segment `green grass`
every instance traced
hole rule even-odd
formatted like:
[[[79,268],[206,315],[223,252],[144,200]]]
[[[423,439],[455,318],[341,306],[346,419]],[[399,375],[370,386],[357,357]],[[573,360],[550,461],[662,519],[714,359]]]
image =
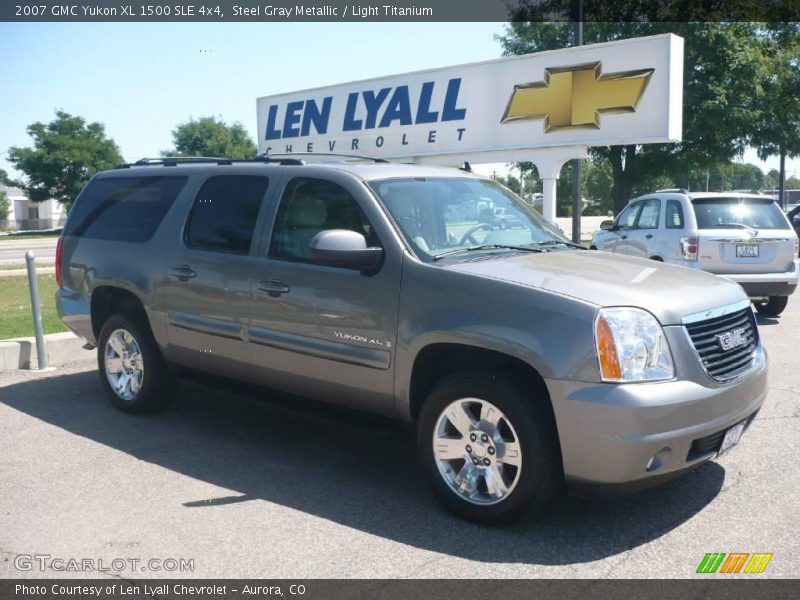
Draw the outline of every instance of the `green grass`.
[[[0,278],[0,340],[16,337],[34,336],[29,292],[26,276]],[[58,319],[54,296],[57,288],[54,275],[39,275],[38,280],[39,291],[42,313],[42,320],[45,333],[54,333],[68,330]]]
[[[26,265],[25,261],[20,263],[10,264],[0,264],[0,271],[7,270],[11,270],[26,269]],[[50,267],[54,267],[54,263],[36,263],[37,270],[43,268]]]

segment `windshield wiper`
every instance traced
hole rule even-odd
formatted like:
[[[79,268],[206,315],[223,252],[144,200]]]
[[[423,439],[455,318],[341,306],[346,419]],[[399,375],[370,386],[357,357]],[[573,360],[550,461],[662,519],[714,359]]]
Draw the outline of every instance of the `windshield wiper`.
[[[542,249],[523,246],[500,244],[484,244],[465,248],[455,249],[438,254],[433,257],[433,260],[436,261],[446,257],[462,253],[484,250],[499,249],[509,249],[530,252],[543,252]]]
[[[532,242],[531,245],[540,246],[565,245],[569,247],[578,248],[576,249],[586,250],[587,248],[579,244],[567,241],[555,240],[547,240],[549,241],[537,242]]]

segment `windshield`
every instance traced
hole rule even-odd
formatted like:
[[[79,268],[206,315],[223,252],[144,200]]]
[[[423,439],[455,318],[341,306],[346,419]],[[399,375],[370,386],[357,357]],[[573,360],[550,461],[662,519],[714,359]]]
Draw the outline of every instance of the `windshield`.
[[[557,228],[546,221],[531,206],[495,182],[488,180],[465,178],[406,178],[374,181],[369,184],[383,202],[404,236],[422,260],[431,261],[440,255],[457,255],[459,250],[480,247],[479,252],[497,252],[518,250],[520,246],[548,244],[570,244]]]
[[[770,199],[732,197],[697,198],[692,201],[699,229],[751,228],[758,229],[788,229],[789,225],[780,208]]]

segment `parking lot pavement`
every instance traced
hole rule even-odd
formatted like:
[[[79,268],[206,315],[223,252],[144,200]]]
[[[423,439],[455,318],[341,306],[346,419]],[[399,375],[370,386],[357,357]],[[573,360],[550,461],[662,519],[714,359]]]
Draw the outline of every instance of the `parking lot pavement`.
[[[173,407],[158,416],[132,417],[113,410],[102,395],[95,370],[85,363],[48,374],[0,374],[0,577],[43,576],[37,571],[20,572],[14,567],[16,555],[46,554],[53,557],[102,560],[107,567],[113,559],[194,559],[194,571],[169,574],[198,577],[406,577],[439,578],[522,577],[691,577],[706,552],[769,552],[775,555],[763,576],[800,577],[800,521],[797,517],[800,363],[795,342],[800,325],[800,297],[795,297],[781,319],[761,319],[761,332],[771,358],[769,399],[738,448],[665,487],[622,499],[599,501],[567,499],[537,521],[529,519],[499,530],[474,526],[451,517],[435,502],[418,468],[411,443],[403,427],[368,417],[354,418],[319,409],[287,410],[296,400],[263,394],[272,404],[194,384],[181,384]],[[154,577],[164,574],[125,569],[120,575]]]

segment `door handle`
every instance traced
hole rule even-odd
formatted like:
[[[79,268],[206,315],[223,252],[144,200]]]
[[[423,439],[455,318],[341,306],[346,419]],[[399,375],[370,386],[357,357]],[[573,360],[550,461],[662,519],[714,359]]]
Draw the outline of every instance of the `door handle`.
[[[644,237],[649,240],[653,238],[654,237],[653,234],[648,234]]]
[[[188,265],[182,265],[179,267],[174,267],[170,269],[171,274],[175,277],[182,281],[186,281],[196,277],[196,272],[191,269]]]
[[[290,291],[290,287],[278,279],[269,279],[271,280],[259,281],[257,286],[260,291],[267,292],[270,297],[277,297]]]

